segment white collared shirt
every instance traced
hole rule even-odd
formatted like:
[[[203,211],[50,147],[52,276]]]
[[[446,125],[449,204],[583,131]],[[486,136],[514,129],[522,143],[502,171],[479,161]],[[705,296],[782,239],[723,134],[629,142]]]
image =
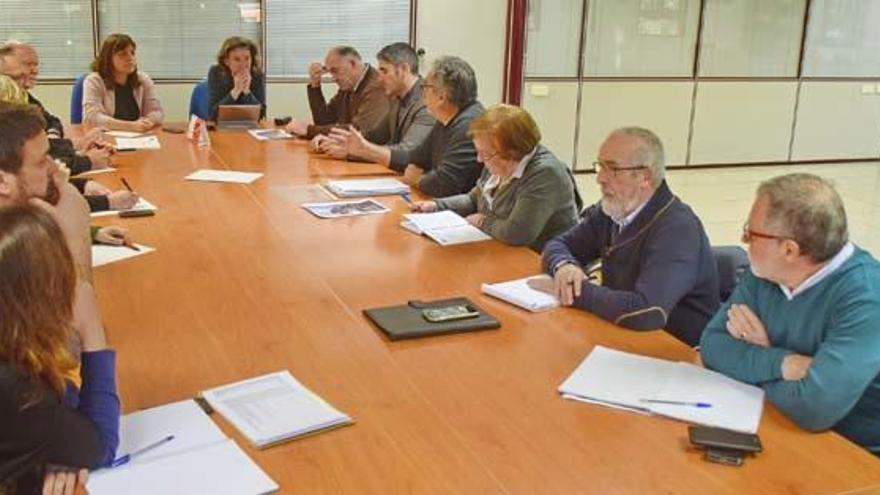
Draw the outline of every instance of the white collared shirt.
[[[643,209],[646,205],[648,201],[645,201],[629,214],[622,219],[616,219],[612,217],[612,221],[618,226],[620,232],[622,232],[624,228],[633,222],[637,216]]]
[[[819,283],[830,275],[847,261],[854,253],[854,245],[850,241],[819,270],[805,280],[791,292],[785,285],[778,284],[782,292],[789,301]]]
[[[356,92],[365,78],[370,66],[369,64],[365,64],[364,69],[362,73],[357,82],[352,90],[354,92]]]
[[[495,190],[501,183],[502,179],[498,176],[494,174],[490,176],[482,187],[483,196],[491,210],[492,207],[493,197]],[[510,177],[510,180],[515,179],[520,179],[524,173],[526,167],[537,151],[537,147],[535,147],[520,160]]]

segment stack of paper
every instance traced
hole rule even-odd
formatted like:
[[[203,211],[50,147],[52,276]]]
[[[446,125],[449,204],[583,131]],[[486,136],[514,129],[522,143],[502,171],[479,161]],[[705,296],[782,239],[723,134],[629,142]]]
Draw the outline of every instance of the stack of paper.
[[[414,233],[427,235],[443,246],[490,240],[489,236],[482,231],[454,212],[447,210],[441,212],[405,214],[401,226]]]
[[[760,388],[739,382],[720,374],[688,363],[667,361],[623,352],[597,346],[592,351],[559,388],[564,397],[644,413],[662,415],[689,422],[748,433],[756,433],[763,409],[764,392]]]
[[[160,149],[160,142],[157,136],[151,135],[145,135],[147,136],[133,137],[115,137],[117,149],[122,150],[128,149],[132,150],[143,149]]]
[[[97,267],[135,257],[155,251],[155,249],[151,247],[139,244],[134,245],[137,249],[127,246],[105,245],[99,244],[97,245],[92,245],[92,266]]]
[[[122,418],[120,432],[121,439],[117,458],[132,454],[130,461],[118,467],[101,469],[90,473],[87,489],[92,495],[113,494],[186,494],[193,493],[232,494],[257,494],[272,493],[279,488],[235,443],[224,434],[191,399],[126,415]],[[170,436],[174,438],[140,454],[135,453]]]
[[[528,284],[528,280],[542,280],[552,283],[553,279],[547,275],[537,275],[539,276],[528,277],[511,281],[492,284],[482,284],[481,288],[483,293],[500,299],[532,312],[537,312],[549,310],[559,306],[561,302],[554,296],[532,288]]]
[[[288,371],[282,371],[227,385],[205,391],[202,396],[244,435],[255,447],[260,448],[322,430],[352,423],[352,419],[347,415],[337,410],[297,381]]]
[[[214,182],[238,183],[249,184],[261,177],[263,173],[258,173],[231,171],[208,169],[200,169],[185,177],[186,180]]]
[[[383,179],[348,180],[340,181],[328,181],[326,185],[331,192],[340,197],[353,197],[395,195],[405,194],[410,192],[410,187],[397,179],[389,178]]]
[[[131,208],[127,210],[110,210],[95,212],[91,212],[91,217],[98,217],[105,216],[118,215],[122,211],[157,211],[158,209],[155,205],[143,198],[139,198],[139,201]]]

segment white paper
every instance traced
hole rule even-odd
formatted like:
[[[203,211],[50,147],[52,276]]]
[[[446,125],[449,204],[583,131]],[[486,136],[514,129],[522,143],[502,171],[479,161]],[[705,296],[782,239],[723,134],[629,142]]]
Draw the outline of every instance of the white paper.
[[[146,135],[148,136],[134,137],[115,137],[117,148],[126,149],[160,149],[161,146],[158,137],[154,135]]]
[[[552,282],[553,278],[548,275],[539,275],[537,276],[527,277],[511,281],[492,284],[482,284],[482,292],[510,303],[527,310],[534,312],[545,311],[558,307],[561,304],[557,297],[529,287],[528,281],[534,279],[544,280]]]
[[[292,139],[294,136],[282,129],[249,129],[247,132],[253,137],[259,141],[276,140]]]
[[[192,400],[184,400],[128,414],[121,418],[119,447],[117,451],[117,458],[137,451],[170,435],[174,436],[173,440],[133,458],[130,463],[134,464],[147,462],[151,460],[194,449],[207,445],[223,442],[227,438],[203,410]]]
[[[203,395],[205,399],[255,445],[259,447],[336,425],[351,423],[350,417],[334,408],[297,381],[288,371],[282,371],[227,385],[205,391]]]
[[[188,180],[199,181],[216,182],[235,183],[248,184],[253,182],[264,175],[261,173],[243,172],[208,169],[200,169],[184,178]]]
[[[327,187],[336,195],[342,197],[377,196],[406,194],[410,192],[410,187],[397,179],[389,178],[382,179],[349,180],[333,181],[327,181]]]
[[[122,211],[140,211],[144,210],[157,211],[158,209],[155,205],[143,198],[139,198],[139,201],[131,208],[127,210],[111,210],[96,212],[91,212],[91,217],[97,217],[118,215]]]
[[[91,495],[142,495],[189,495],[202,493],[216,495],[266,494],[278,490],[279,486],[263,472],[231,439],[215,444],[142,463],[131,463],[120,467],[100,470],[90,473],[87,489]]]
[[[104,132],[106,135],[117,138],[133,138],[142,137],[145,135],[139,132],[129,131],[112,130]]]
[[[444,246],[489,240],[492,238],[454,212],[447,210],[438,212],[405,214],[401,226],[415,233],[422,233]]]
[[[763,408],[764,393],[762,389],[733,380],[718,373],[686,363],[679,363],[637,355],[596,346],[567,379],[559,386],[559,392],[600,404],[608,404],[628,409],[635,408],[685,421],[750,433],[756,433]],[[645,399],[709,403],[712,407],[700,408],[689,405],[669,405],[644,402]]]
[[[92,245],[92,266],[97,267],[116,262],[139,256],[155,251],[155,248],[139,244],[135,244],[141,251],[137,251],[127,246],[97,245]]]
[[[386,207],[377,201],[370,199],[364,199],[366,200],[329,202],[317,203],[305,203],[301,205],[304,209],[321,218],[334,218],[385,213],[391,211]]]
[[[115,172],[117,169],[113,167],[107,167],[107,168],[91,170],[83,172],[73,177],[77,178],[84,177],[101,174],[106,173]]]

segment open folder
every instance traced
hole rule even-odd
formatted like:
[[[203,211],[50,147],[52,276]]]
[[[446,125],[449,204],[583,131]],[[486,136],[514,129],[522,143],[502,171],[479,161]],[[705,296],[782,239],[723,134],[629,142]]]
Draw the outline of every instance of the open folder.
[[[148,446],[156,446],[132,457],[130,461],[117,467],[100,469],[90,473],[87,488],[91,495],[116,494],[138,495],[211,493],[217,495],[260,494],[273,493],[279,488],[236,444],[223,433],[193,400],[185,400],[129,414],[121,419],[119,457],[136,452]],[[156,441],[167,437],[174,437],[164,443]]]
[[[596,346],[559,388],[564,397],[636,412],[661,415],[693,423],[748,433],[756,433],[763,410],[764,391],[760,388],[739,382],[716,372],[687,363],[667,361]]]
[[[401,226],[410,231],[420,235],[424,234],[444,246],[491,240],[490,236],[471,224],[465,219],[452,211],[446,210],[437,212],[404,214]]]

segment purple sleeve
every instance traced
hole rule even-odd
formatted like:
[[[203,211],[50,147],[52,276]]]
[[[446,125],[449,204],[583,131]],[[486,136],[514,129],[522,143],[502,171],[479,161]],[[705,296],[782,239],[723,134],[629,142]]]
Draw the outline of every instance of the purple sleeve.
[[[103,460],[102,465],[108,465],[114,460],[119,441],[120,403],[116,390],[115,363],[115,352],[111,350],[104,350],[95,352],[83,352],[82,357],[82,389],[78,392],[79,403],[76,410],[93,422],[99,433],[103,451]]]

